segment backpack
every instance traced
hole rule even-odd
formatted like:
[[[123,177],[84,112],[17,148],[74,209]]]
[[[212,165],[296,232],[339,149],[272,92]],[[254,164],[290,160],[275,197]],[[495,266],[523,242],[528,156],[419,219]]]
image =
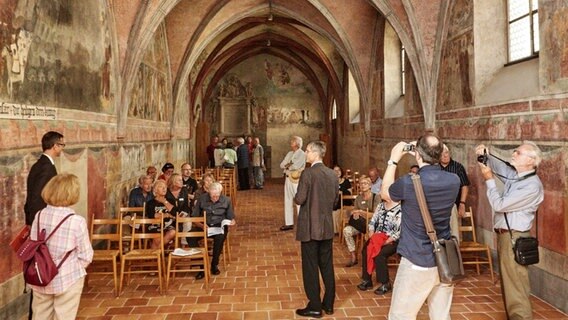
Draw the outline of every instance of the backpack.
[[[68,218],[75,214],[70,214],[63,218],[46,239],[46,229],[40,229],[40,222],[41,210],[38,214],[37,223],[37,240],[31,240],[31,236],[26,240],[19,249],[17,253],[18,257],[23,261],[23,274],[25,282],[31,285],[43,287],[48,285],[56,276],[59,268],[69,256],[72,251],[67,252],[61,262],[56,266],[53,260],[46,244],[49,239]]]

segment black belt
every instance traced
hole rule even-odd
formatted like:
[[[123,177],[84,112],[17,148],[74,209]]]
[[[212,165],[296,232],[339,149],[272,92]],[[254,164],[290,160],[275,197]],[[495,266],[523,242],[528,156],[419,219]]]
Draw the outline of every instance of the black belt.
[[[509,231],[508,229],[496,228],[493,230],[498,234],[508,233]],[[522,231],[511,229],[511,232],[516,232],[521,233],[526,232],[528,231]]]

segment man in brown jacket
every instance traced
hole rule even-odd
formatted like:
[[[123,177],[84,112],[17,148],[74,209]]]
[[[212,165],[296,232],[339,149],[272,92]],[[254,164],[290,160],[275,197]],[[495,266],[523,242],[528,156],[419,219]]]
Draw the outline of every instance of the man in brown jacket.
[[[305,309],[297,309],[296,313],[301,316],[317,318],[322,317],[322,310],[329,315],[333,314],[333,307],[335,296],[335,284],[333,264],[332,246],[334,233],[332,213],[335,199],[338,194],[338,180],[333,170],[325,166],[322,161],[326,151],[325,143],[321,141],[315,141],[308,144],[306,150],[306,161],[311,163],[311,167],[304,170],[301,176],[294,200],[296,204],[301,206],[298,218],[296,240],[301,241],[302,271],[304,288],[309,301]],[[325,289],[323,303],[320,299],[319,271],[321,273]]]

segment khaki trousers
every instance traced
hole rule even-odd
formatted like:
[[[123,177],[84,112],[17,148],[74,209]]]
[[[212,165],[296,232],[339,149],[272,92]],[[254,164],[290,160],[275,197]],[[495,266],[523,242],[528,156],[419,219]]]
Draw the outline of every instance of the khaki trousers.
[[[430,320],[450,320],[450,309],[452,302],[454,287],[440,283],[437,267],[429,268],[418,267],[402,256],[396,275],[388,318],[390,320],[415,320],[420,309],[425,301],[428,300],[429,316]]]
[[[451,214],[450,223],[451,235],[456,237],[460,242],[461,240],[459,229],[460,225],[458,210],[455,204],[454,205]]]
[[[285,196],[284,205],[285,221],[285,225],[289,226],[294,224],[294,207],[296,207],[296,213],[299,213],[300,206],[294,205],[294,198],[297,192],[298,184],[296,183],[292,183],[289,178],[285,178],[285,183],[284,192]]]
[[[70,287],[64,292],[59,294],[43,294],[33,290],[33,300],[32,304],[33,320],[68,320],[75,319],[79,306],[85,278],[83,277]]]
[[[524,319],[533,319],[532,313],[532,309],[530,301],[530,285],[528,273],[528,267],[520,265],[515,262],[512,248],[511,237],[509,233],[497,234],[498,254],[499,262],[502,293],[503,299],[509,320]],[[529,236],[530,232],[521,232],[513,231],[513,239],[515,240],[519,237]]]

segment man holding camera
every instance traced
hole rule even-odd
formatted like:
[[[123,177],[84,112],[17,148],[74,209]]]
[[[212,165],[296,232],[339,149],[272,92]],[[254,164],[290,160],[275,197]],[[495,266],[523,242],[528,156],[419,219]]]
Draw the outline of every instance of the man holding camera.
[[[512,242],[521,237],[530,236],[530,231],[537,210],[544,197],[543,185],[536,173],[536,169],[541,161],[541,151],[535,143],[525,140],[518,148],[513,151],[510,164],[489,153],[485,145],[479,145],[475,149],[483,177],[486,183],[488,200],[494,212],[494,229],[497,234],[497,248],[499,260],[502,293],[508,319],[532,319],[532,310],[529,298],[530,294],[530,286],[528,274],[528,268],[515,262]],[[505,184],[502,193],[497,190],[494,174]],[[512,240],[509,231],[509,226],[512,233]]]
[[[389,198],[395,201],[401,201],[401,208],[402,216],[400,237],[397,252],[402,256],[393,287],[393,293],[389,315],[389,320],[410,319],[416,319],[418,313],[424,302],[428,299],[429,315],[430,319],[442,320],[450,318],[450,310],[453,294],[453,286],[440,283],[438,272],[433,251],[433,246],[427,234],[426,229],[412,181],[410,175],[406,174],[394,181],[398,161],[407,153],[414,155],[420,168],[418,172],[438,239],[450,239],[450,216],[460,185],[460,181],[457,175],[442,170],[438,164],[443,150],[443,145],[439,138],[431,134],[425,134],[417,140],[416,145],[400,142],[393,147],[383,179],[381,194],[384,200]]]

